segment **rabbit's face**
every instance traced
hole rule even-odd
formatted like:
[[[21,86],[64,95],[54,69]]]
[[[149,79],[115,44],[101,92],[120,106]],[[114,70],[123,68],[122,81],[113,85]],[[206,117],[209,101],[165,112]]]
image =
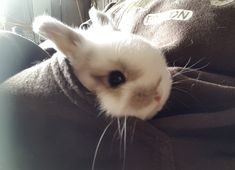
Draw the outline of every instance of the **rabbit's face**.
[[[143,119],[148,119],[154,116],[157,112],[161,110],[165,103],[169,95],[171,87],[171,80],[164,57],[161,54],[158,49],[154,48],[149,42],[138,36],[131,34],[126,34],[112,29],[99,27],[100,28],[92,28],[84,33],[79,33],[58,21],[51,18],[43,19],[42,17],[36,20],[34,28],[38,32],[52,40],[57,46],[61,52],[67,56],[71,63],[76,75],[83,85],[96,94],[101,110],[105,111],[107,115],[115,117],[130,116],[134,116]],[[104,23],[110,22],[105,14],[96,12],[97,22]],[[89,15],[94,15],[94,12]]]
[[[135,116],[144,119],[150,118],[162,109],[169,95],[171,84],[171,79],[164,58],[158,50],[150,45],[149,43],[134,35],[130,36],[123,37],[117,31],[112,37],[112,43],[107,42],[100,44],[97,49],[97,44],[91,49],[95,50],[90,55],[91,60],[86,64],[87,72],[86,74],[78,69],[77,69],[76,73],[87,86],[90,90],[95,92],[99,100],[100,106],[107,114],[117,117],[128,115],[129,116]],[[75,66],[75,70],[80,67],[79,66]]]

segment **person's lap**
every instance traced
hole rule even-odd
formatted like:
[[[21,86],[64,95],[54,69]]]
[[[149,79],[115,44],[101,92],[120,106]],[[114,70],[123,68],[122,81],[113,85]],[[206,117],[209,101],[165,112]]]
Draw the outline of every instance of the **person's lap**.
[[[4,31],[0,31],[0,50],[1,54],[0,61],[0,83],[19,72],[39,62],[49,57],[49,55],[36,44],[35,43],[16,34],[10,32]]]

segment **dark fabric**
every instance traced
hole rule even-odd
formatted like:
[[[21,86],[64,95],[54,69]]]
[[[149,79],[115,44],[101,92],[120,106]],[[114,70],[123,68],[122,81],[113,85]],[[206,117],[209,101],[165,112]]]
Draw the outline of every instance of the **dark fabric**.
[[[141,35],[152,41],[155,45],[163,50],[170,66],[180,66],[182,67],[191,59],[189,66],[199,61],[201,61],[194,66],[198,68],[208,65],[203,70],[220,74],[235,76],[235,66],[233,62],[235,54],[234,48],[235,40],[235,2],[232,0],[229,1],[225,0],[199,0],[195,1],[181,0],[160,0],[156,1],[152,0],[133,0],[118,4],[108,11],[113,18],[116,25],[120,30],[130,32]]]
[[[105,128],[112,122],[105,134],[98,151],[95,167],[96,170],[122,170],[124,165],[127,170],[220,170],[235,170],[235,88],[234,67],[235,63],[234,14],[234,2],[226,1],[204,0],[196,1],[176,0],[178,1],[162,0],[156,1],[146,0],[120,3],[108,10],[112,15],[119,29],[142,35],[151,40],[155,45],[163,50],[169,64],[169,69],[174,80],[173,88],[168,102],[162,112],[153,119],[148,121],[143,121],[133,118],[128,118],[126,136],[126,151],[123,143],[124,135],[120,138],[117,120],[106,117],[98,112],[95,96],[85,89],[75,77],[67,60],[55,55],[51,58],[12,77],[1,85],[0,144],[0,166],[7,170],[39,170],[43,169],[56,170],[64,170],[91,169],[93,158],[97,144]],[[194,14],[187,20],[176,20],[171,12],[171,19],[165,20],[152,25],[144,25],[143,20],[149,14],[161,13],[171,9],[184,9],[191,10]],[[183,69],[186,64],[194,69]],[[185,12],[183,19],[190,15]],[[122,125],[124,120],[120,120]]]
[[[9,32],[4,31],[0,31],[0,46],[1,52],[0,50],[1,55],[0,60],[0,83],[12,76],[20,71],[32,66],[45,59],[49,58],[48,54],[45,52],[39,47],[31,41],[28,40],[16,34]]]
[[[169,138],[159,130],[154,128],[147,122],[135,119],[128,119],[126,137],[126,152],[123,151],[123,136],[121,141],[119,138],[117,121],[106,117],[104,115],[100,116],[96,105],[94,96],[83,87],[74,76],[66,59],[55,56],[50,59],[24,71],[4,82],[1,87],[1,99],[6,102],[1,102],[1,108],[6,111],[1,113],[0,123],[1,135],[0,154],[1,168],[8,170],[40,170],[44,169],[57,170],[78,170],[76,169],[90,170],[92,165],[92,161],[98,141],[107,124],[113,122],[102,140],[96,160],[95,169],[102,170],[107,169],[120,170],[125,165],[127,169],[139,170],[146,169],[153,170],[160,166],[166,170],[173,168],[171,145],[169,143]],[[126,163],[124,163],[124,152]]]

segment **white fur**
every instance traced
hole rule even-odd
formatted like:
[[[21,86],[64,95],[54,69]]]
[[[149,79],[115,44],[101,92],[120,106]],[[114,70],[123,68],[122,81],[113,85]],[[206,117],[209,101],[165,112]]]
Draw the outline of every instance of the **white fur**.
[[[102,13],[92,9],[89,13],[94,26],[87,31],[75,30],[48,16],[37,17],[33,25],[34,31],[48,38],[55,43],[58,48],[70,61],[74,70],[76,75],[83,85],[96,94],[100,104],[100,108],[106,112],[107,114],[115,117],[128,116],[134,116],[143,119],[148,119],[154,116],[157,112],[161,110],[168,98],[171,87],[171,80],[165,60],[160,51],[153,47],[149,42],[138,36],[120,32],[115,29],[109,17]],[[141,76],[137,79],[132,81],[128,81],[121,87],[120,96],[115,95],[99,83],[92,75],[105,76],[111,71],[119,69],[117,63],[122,62],[130,68],[141,72]],[[145,88],[147,89],[155,85],[159,80],[161,76],[161,83],[156,87],[156,91],[161,97],[159,104],[154,101],[144,107],[137,109],[129,105],[131,93],[133,95],[133,90],[139,88]],[[102,16],[102,20],[95,17],[99,17]]]

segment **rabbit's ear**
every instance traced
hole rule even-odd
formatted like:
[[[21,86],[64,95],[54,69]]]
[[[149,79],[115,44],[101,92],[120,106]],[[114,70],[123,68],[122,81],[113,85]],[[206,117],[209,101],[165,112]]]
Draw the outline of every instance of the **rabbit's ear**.
[[[39,34],[49,39],[53,42],[54,42],[58,49],[68,57],[75,57],[74,55],[79,51],[83,49],[85,42],[86,41],[84,37],[68,26],[57,20],[49,16],[39,16],[34,20],[33,27],[34,32]]]
[[[96,27],[107,27],[113,30],[116,30],[116,28],[115,28],[111,19],[108,15],[102,12],[97,10],[93,7],[92,7],[89,12],[89,15],[92,22],[95,28]]]
[[[92,52],[90,51],[92,50],[90,41],[87,39],[81,34],[77,32],[73,29],[59,21],[49,16],[40,16],[35,19],[35,20],[33,24],[34,33],[35,32],[54,42],[60,52],[64,53],[64,54],[70,61],[73,68],[74,72],[83,85],[87,88],[92,91],[98,86],[97,82],[91,74],[91,71],[96,72],[98,72],[90,67],[88,63],[95,62],[90,56]]]

